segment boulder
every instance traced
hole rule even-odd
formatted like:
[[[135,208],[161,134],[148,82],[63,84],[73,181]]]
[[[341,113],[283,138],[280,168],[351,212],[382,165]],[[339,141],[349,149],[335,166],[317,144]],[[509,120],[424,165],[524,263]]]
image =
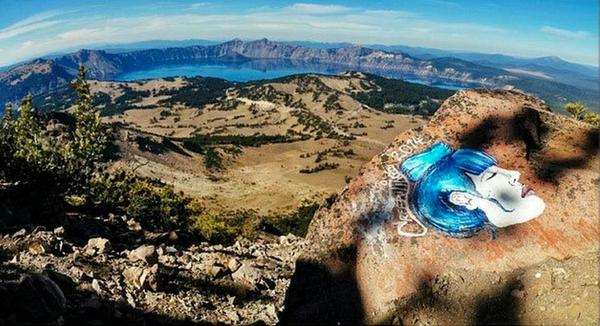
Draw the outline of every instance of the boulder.
[[[20,281],[16,292],[13,298],[17,301],[16,307],[18,311],[18,317],[20,322],[31,322],[46,323],[53,322],[59,319],[65,311],[66,305],[66,298],[58,285],[49,278],[41,274],[29,274],[22,277]]]
[[[565,265],[580,257],[595,261],[600,235],[598,186],[599,180],[598,130],[587,124],[552,112],[539,100],[514,91],[488,90],[464,90],[447,99],[425,126],[405,132],[395,139],[389,147],[362,167],[359,173],[330,207],[321,207],[311,222],[307,236],[307,245],[296,263],[296,269],[286,296],[282,323],[410,323],[426,320],[434,324],[520,323],[537,324],[547,323],[569,324],[579,319],[598,320],[598,289],[589,288],[577,298],[587,297],[588,302],[576,310],[570,305],[555,305],[543,312],[538,308],[537,290],[529,287],[526,276],[556,260]],[[461,177],[469,177],[477,192],[444,197],[418,197],[420,193],[433,193],[437,188],[423,189],[429,185],[422,178],[442,166],[436,162],[447,162],[448,154],[465,147],[475,149],[482,161],[474,161],[470,176],[462,172]],[[483,213],[490,223],[471,229],[457,229],[452,233],[446,224],[430,224],[440,220],[442,206],[425,206],[442,198],[466,216]],[[523,187],[519,197],[537,196],[546,206],[527,205],[519,216],[510,216],[511,209],[497,214],[480,200],[498,195],[497,206],[514,198],[515,205],[522,202],[509,191],[495,192],[503,187]],[[477,170],[490,160],[488,154],[496,160],[496,166],[506,170]],[[502,181],[484,193],[483,186],[491,178]],[[436,152],[432,150],[439,143],[447,144],[449,149]],[[503,228],[502,220],[517,223]],[[512,171],[512,179],[507,179],[505,171]],[[406,161],[421,153],[427,153],[414,160]],[[537,293],[523,296],[521,291]],[[533,193],[521,183],[535,189]]]
[[[158,264],[155,264],[149,268],[143,268],[135,266],[130,267],[124,270],[122,274],[125,279],[125,282],[130,286],[136,289],[148,289],[155,292],[163,289],[165,284],[168,280],[169,275],[171,274],[171,270],[166,270]]]
[[[131,251],[128,255],[128,259],[133,262],[140,261],[144,262],[149,265],[152,265],[158,262],[158,254],[155,246],[151,245],[143,245]]]
[[[32,241],[28,246],[28,252],[34,255],[38,255],[51,252],[52,249],[47,243],[38,241]]]
[[[65,230],[63,226],[59,226],[61,227],[55,227],[53,231],[54,235],[63,237],[65,233]]]
[[[257,291],[262,279],[262,274],[260,270],[250,265],[251,264],[243,263],[239,269],[231,275],[236,284],[242,287],[251,291]]]
[[[85,254],[90,256],[100,254],[105,254],[111,251],[112,247],[110,242],[108,239],[97,237],[98,238],[93,238],[89,239],[87,244],[84,249]]]
[[[136,289],[141,289],[145,283],[148,276],[148,271],[142,267],[133,266],[124,270],[122,274],[124,278],[126,283],[130,286]]]
[[[236,271],[240,268],[241,264],[241,263],[238,258],[233,257],[229,259],[227,265],[228,268],[232,273]]]

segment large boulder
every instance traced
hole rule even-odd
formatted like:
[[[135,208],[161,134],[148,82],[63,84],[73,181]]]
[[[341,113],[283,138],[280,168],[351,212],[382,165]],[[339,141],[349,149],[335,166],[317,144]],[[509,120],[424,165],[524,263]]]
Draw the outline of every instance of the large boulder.
[[[94,238],[89,239],[87,244],[84,248],[84,252],[85,254],[90,256],[100,254],[105,254],[109,253],[112,249],[112,246],[109,240],[104,238],[98,237]]]
[[[599,243],[598,187],[599,183],[598,130],[586,124],[552,112],[539,100],[513,91],[468,90],[459,92],[447,100],[426,125],[403,133],[385,150],[365,165],[332,206],[320,210],[313,219],[307,237],[307,248],[297,261],[295,274],[287,293],[282,322],[287,323],[392,323],[412,324],[420,321],[434,324],[499,323],[565,324],[598,322],[599,301],[596,251]],[[445,191],[455,186],[454,170],[440,174],[432,182],[423,181],[437,169],[444,171],[440,161],[464,146],[478,150],[459,152],[470,160],[474,166],[466,167],[471,175],[461,172],[472,193]],[[448,210],[465,217],[446,220],[439,210]],[[504,209],[499,213],[486,206],[491,203]],[[416,160],[406,161],[420,153],[428,153]],[[437,153],[432,149],[437,143],[444,143]],[[510,191],[519,186],[517,196]],[[445,205],[429,204],[443,200]],[[502,169],[487,170],[491,165]],[[534,193],[520,183],[535,189]]]
[[[155,246],[151,245],[143,245],[131,251],[128,255],[129,260],[134,262],[137,261],[141,261],[147,263],[148,265],[152,265],[158,262],[158,255]]]
[[[12,298],[17,301],[16,310],[18,311],[19,321],[27,322],[46,323],[53,322],[60,318],[66,309],[66,299],[60,287],[49,278],[41,274],[26,274],[20,281],[15,296]]]

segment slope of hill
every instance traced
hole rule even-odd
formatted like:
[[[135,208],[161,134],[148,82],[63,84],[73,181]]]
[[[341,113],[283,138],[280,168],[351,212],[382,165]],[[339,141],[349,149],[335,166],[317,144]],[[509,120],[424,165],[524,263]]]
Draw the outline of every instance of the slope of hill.
[[[350,70],[373,69],[404,74],[409,74],[425,79],[437,79],[489,87],[517,88],[550,101],[553,106],[559,107],[566,101],[584,101],[597,110],[598,103],[595,91],[576,88],[556,81],[520,73],[512,73],[506,70],[481,65],[467,61],[449,57],[430,60],[418,59],[400,52],[392,53],[358,46],[330,49],[311,48],[274,42],[265,39],[247,42],[238,39],[216,45],[144,50],[120,53],[109,53],[105,51],[85,50],[48,60],[56,65],[45,74],[44,79],[59,80],[65,72],[74,76],[75,68],[81,63],[88,68],[91,77],[104,80],[113,79],[125,72],[138,70],[159,65],[201,62],[208,60],[240,61],[258,59],[279,59],[292,60],[314,64],[333,64],[344,65]],[[38,94],[54,84],[37,83],[39,65],[34,62],[27,65],[22,65],[0,74],[0,101],[4,102],[20,98],[27,92]],[[558,87],[548,86],[556,83]],[[8,78],[16,75],[20,78]]]
[[[358,73],[347,73],[339,76],[297,75],[273,80],[241,84],[213,78],[172,78],[134,82],[93,81],[91,85],[95,95],[95,104],[101,107],[105,122],[113,124],[121,154],[118,165],[134,166],[139,174],[160,178],[193,195],[204,198],[215,207],[231,209],[255,209],[261,212],[294,210],[302,201],[321,201],[344,185],[347,179],[356,174],[360,165],[377,152],[401,130],[421,125],[439,106],[443,100],[452,95],[451,91]],[[73,93],[68,87],[55,92],[34,97],[34,105],[42,111],[59,108],[67,111],[73,103]]]

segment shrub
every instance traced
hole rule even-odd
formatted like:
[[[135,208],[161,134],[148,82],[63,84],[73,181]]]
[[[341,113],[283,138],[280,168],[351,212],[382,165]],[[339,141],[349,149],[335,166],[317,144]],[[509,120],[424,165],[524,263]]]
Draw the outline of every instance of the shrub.
[[[223,161],[221,155],[215,148],[211,147],[207,147],[205,152],[203,161],[206,168],[210,170],[219,170],[223,168]]]
[[[597,128],[600,128],[600,115],[594,112],[588,111],[586,105],[580,102],[574,103],[567,103],[564,108],[568,112],[569,112],[574,119],[586,122]]]
[[[580,102],[576,102],[574,103],[570,102],[570,103],[565,104],[565,110],[572,115],[573,118],[581,121],[584,115],[587,110],[586,105]]]
[[[166,184],[157,179],[143,178],[124,171],[119,171],[115,173],[101,175],[94,179],[90,195],[93,202],[99,207],[109,211],[116,211],[137,219],[146,229],[164,231],[184,227],[191,212],[187,206],[190,202],[189,198],[174,190],[173,186]]]
[[[216,243],[232,243],[237,237],[242,236],[250,239],[255,238],[258,232],[266,232],[277,235],[284,235],[290,233],[299,236],[304,237],[307,233],[310,222],[320,206],[318,203],[303,203],[297,210],[286,214],[274,215],[259,215],[255,210],[239,210],[219,213],[212,211],[195,210],[197,214],[190,219],[190,228],[209,241]]]

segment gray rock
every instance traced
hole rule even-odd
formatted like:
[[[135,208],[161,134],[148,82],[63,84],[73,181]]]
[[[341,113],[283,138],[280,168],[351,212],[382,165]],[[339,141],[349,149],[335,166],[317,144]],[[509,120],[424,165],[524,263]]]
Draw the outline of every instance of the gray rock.
[[[151,268],[147,270],[146,284],[146,288],[150,289],[152,291],[157,292],[162,287],[163,279],[163,274],[159,264],[154,264]]]
[[[226,312],[226,316],[232,323],[236,324],[240,322],[240,318],[238,313],[235,311],[228,311]]]
[[[89,239],[87,244],[84,249],[84,254],[89,255],[105,254],[111,251],[112,247],[110,242],[108,239],[97,237],[99,238],[93,238]]]
[[[38,255],[46,253],[48,253],[51,251],[51,247],[46,243],[38,241],[33,241],[35,242],[30,243],[28,247],[28,252],[34,255]]]
[[[159,264],[155,264],[149,268],[143,268],[135,266],[127,268],[122,274],[124,277],[127,284],[132,287],[136,289],[142,289],[144,288],[153,291],[159,291],[162,287],[166,272],[162,270]]]
[[[56,228],[53,231],[54,235],[59,236],[63,236],[65,232],[64,227],[61,226]]]
[[[228,269],[233,273],[239,269],[241,265],[241,263],[237,258],[233,257],[234,258],[230,258],[227,264]]]
[[[246,263],[244,263],[236,272],[231,275],[233,279],[239,286],[243,286],[249,290],[253,291],[257,290],[262,278],[261,274],[262,274],[260,270],[254,267],[253,267]]]
[[[151,245],[143,245],[130,252],[128,256],[128,259],[133,262],[138,261],[142,261],[148,264],[148,265],[152,265],[158,262],[158,255],[155,246]]]
[[[141,224],[136,221],[132,219],[127,221],[127,226],[130,231],[138,232],[142,230]]]
[[[92,283],[92,288],[98,295],[102,295],[104,292],[101,286],[99,281],[97,279],[93,279],[91,285]]]
[[[12,237],[21,237],[25,235],[26,235],[27,231],[27,230],[23,228],[24,229],[21,229],[13,234]]]
[[[208,268],[208,272],[207,270],[209,276],[214,279],[225,275],[226,274],[226,270],[224,267],[220,266],[213,265]]]
[[[122,274],[125,279],[125,282],[130,286],[136,289],[141,289],[146,281],[148,275],[148,271],[136,266],[132,266],[124,270]]]

